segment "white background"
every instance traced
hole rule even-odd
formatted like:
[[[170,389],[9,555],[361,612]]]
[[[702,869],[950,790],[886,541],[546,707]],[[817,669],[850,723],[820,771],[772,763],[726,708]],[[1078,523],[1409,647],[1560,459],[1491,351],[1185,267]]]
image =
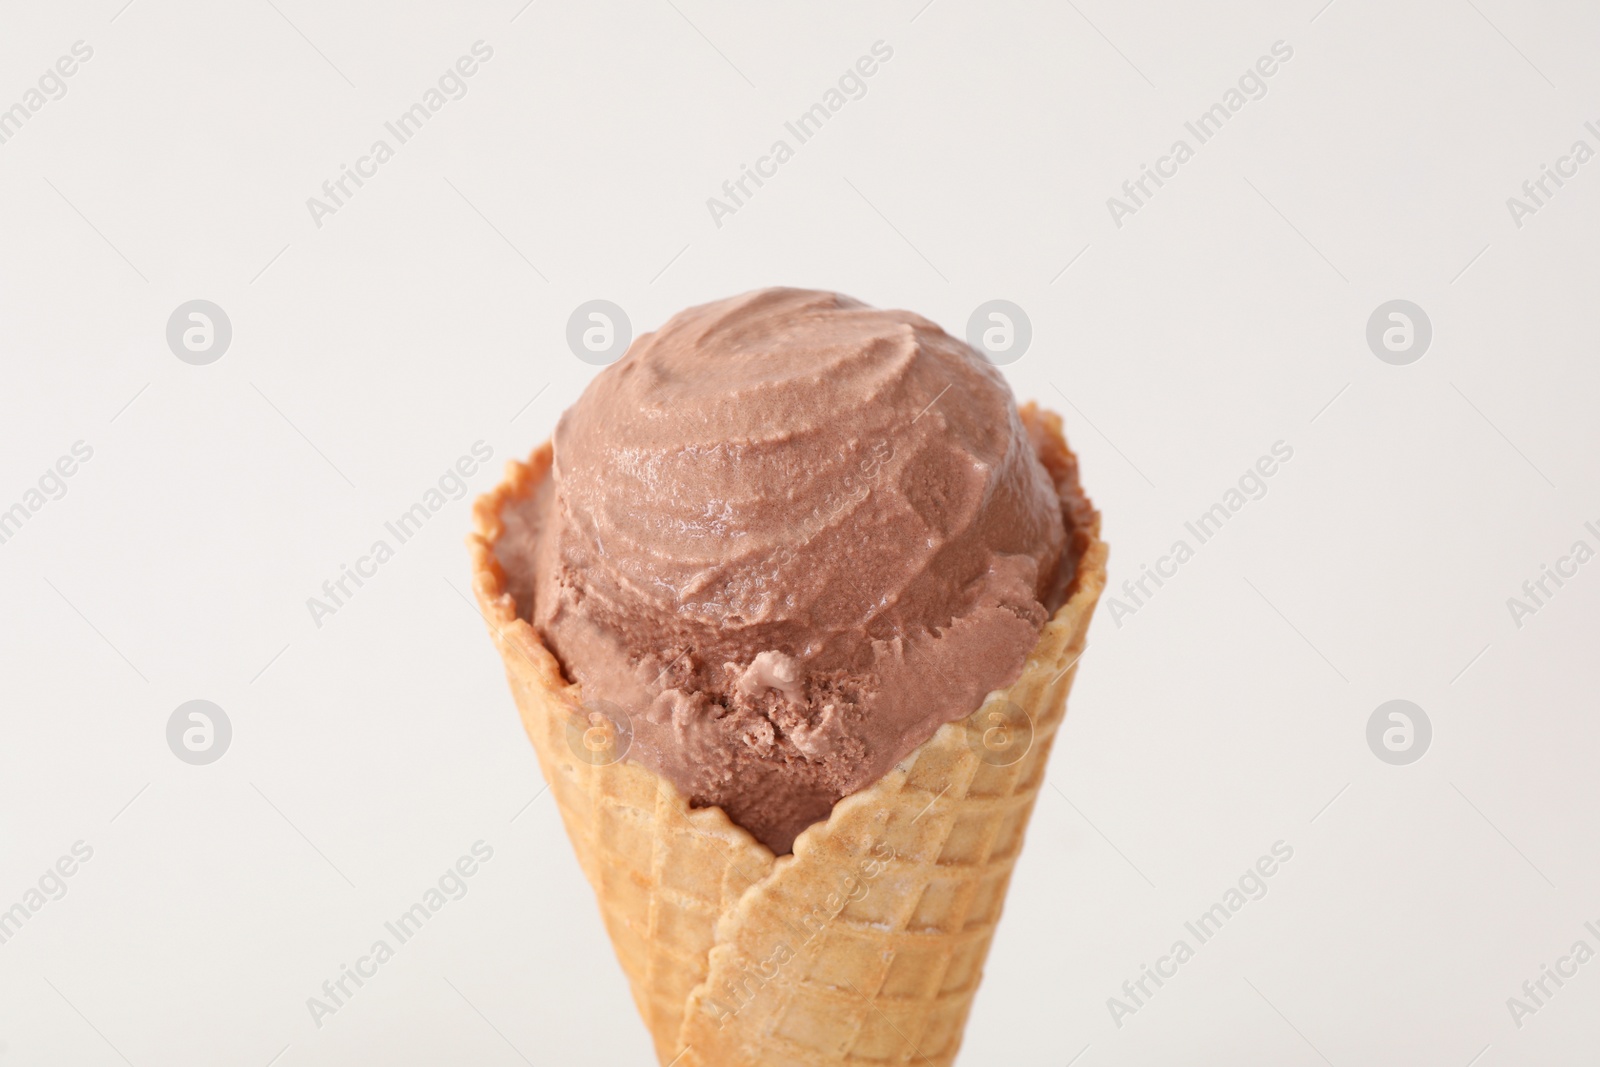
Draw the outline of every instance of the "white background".
[[[1578,0],[1309,0],[1290,4],[932,3],[310,3],[304,0],[34,2],[0,6],[0,109],[12,105],[79,39],[94,55],[0,152],[0,509],[12,506],[79,439],[94,457],[0,549],[0,908],[10,907],[79,839],[95,854],[0,952],[0,1064],[646,1064],[649,1047],[467,591],[468,498],[453,501],[319,629],[305,604],[480,439],[495,452],[472,493],[543,438],[595,372],[565,348],[565,320],[583,300],[615,300],[642,333],[684,306],[773,283],[829,288],[928,315],[958,334],[979,302],[1008,298],[1031,315],[1033,347],[1006,371],[1017,393],[1062,411],[1111,543],[1114,587],[1156,559],[1278,439],[1295,457],[1145,608],[1115,624],[1103,603],[968,1032],[963,1064],[1589,1064],[1600,1044],[1600,962],[1590,962],[1519,1028],[1505,1002],[1600,921],[1595,706],[1600,563],[1590,563],[1518,629],[1505,602],[1599,520],[1594,313],[1600,161],[1591,162],[1519,229],[1505,203],[1600,118],[1600,12]],[[320,1029],[305,1003],[480,838],[495,854],[455,900]],[[478,39],[495,49],[469,86],[319,229],[305,205]],[[1120,229],[1105,204],[1279,39],[1295,50],[1268,86]],[[1107,1003],[1279,839],[1294,859],[1136,1014],[1115,1025]],[[735,215],[715,225],[705,203],[881,39],[894,58]],[[1367,316],[1395,297],[1425,308],[1435,337],[1419,363],[1391,367],[1366,347]],[[224,707],[235,735],[219,763],[190,767],[166,747],[168,716],[196,697]],[[1435,737],[1419,763],[1390,767],[1366,746],[1368,716],[1395,697],[1424,707]],[[180,363],[164,340],[168,315],[196,297],[226,309],[233,344],[210,366]]]

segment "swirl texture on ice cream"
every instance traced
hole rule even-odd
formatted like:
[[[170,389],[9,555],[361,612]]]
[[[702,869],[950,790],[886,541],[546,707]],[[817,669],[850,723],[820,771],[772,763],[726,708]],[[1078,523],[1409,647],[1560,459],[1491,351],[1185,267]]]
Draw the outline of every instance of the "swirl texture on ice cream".
[[[628,755],[668,778],[697,804],[715,804],[780,855],[803,828],[827,816],[835,801],[872,783],[945,723],[970,715],[989,692],[1012,683],[1073,575],[1062,503],[1000,374],[967,346],[919,315],[874,309],[834,293],[771,288],[690,309],[634,342],[625,357],[599,374],[555,429],[553,473],[533,496],[506,511],[507,534],[496,547],[516,601],[586,699],[625,710],[633,732]]]

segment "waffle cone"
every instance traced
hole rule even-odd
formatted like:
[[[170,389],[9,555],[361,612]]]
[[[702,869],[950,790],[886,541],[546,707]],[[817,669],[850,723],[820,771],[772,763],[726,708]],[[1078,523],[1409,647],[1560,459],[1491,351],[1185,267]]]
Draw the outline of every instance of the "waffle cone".
[[[1099,539],[1099,516],[1082,496],[1057,416],[1027,407],[1022,413],[1073,522],[1077,571],[1066,602],[1046,625],[1015,684],[991,694],[971,717],[945,725],[874,785],[839,801],[828,819],[800,833],[791,856],[776,857],[716,807],[693,808],[669,781],[633,762],[592,765],[572,742],[583,698],[515,605],[494,552],[505,502],[527,496],[547,475],[552,455],[546,443],[525,463],[509,462],[505,482],[476,502],[470,546],[477,600],[505,664],[513,696],[663,1067],[880,1067],[885,1064],[949,1065],[954,1060],[1086,636],[1089,620],[1104,584],[1107,548]]]

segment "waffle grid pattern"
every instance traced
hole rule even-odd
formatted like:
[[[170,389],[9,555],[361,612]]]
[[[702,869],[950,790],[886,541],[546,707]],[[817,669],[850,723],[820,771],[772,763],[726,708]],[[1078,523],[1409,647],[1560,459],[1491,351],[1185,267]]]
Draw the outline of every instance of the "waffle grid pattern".
[[[477,502],[470,546],[478,604],[500,651],[520,712],[663,1067],[877,1067],[889,1064],[947,1065],[953,1062],[1084,642],[1087,625],[1104,580],[1105,546],[1098,539],[1098,517],[1076,493],[1076,468],[1053,416],[1025,411],[1048,467],[1075,506],[1082,553],[1075,594],[1046,627],[1019,680],[966,720],[946,725],[880,782],[838,803],[829,819],[802,833],[791,856],[777,858],[716,808],[692,809],[670,784],[634,763],[592,766],[574,756],[566,732],[582,700],[513,604],[493,551],[505,502],[527,495],[549,471],[549,446],[536,450],[527,464],[511,462],[503,485]],[[1000,700],[1025,708],[1034,728],[1032,744],[1018,762],[1000,767],[979,757],[987,713]]]
[[[979,758],[988,707],[963,722],[947,725],[894,772],[868,790],[840,802],[829,821],[807,832],[789,866],[745,897],[713,952],[710,977],[692,998],[683,1031],[681,1067],[756,1064],[795,1067],[879,1067],[890,1064],[952,1064],[1044,773],[1073,671],[1060,668],[1081,650],[1081,631],[1054,633],[1054,654],[1037,657],[1026,674],[1003,697],[1031,711],[1036,734],[1021,761],[1000,767]],[[841,892],[840,872],[857,872],[887,851],[893,857],[874,878],[862,874],[856,896],[822,924],[797,923],[796,916],[829,915],[828,894]],[[785,946],[796,954],[769,979],[758,963],[786,956]]]
[[[499,514],[507,501],[527,496],[548,472],[552,455],[548,443],[535,451],[527,463],[509,461],[503,483],[474,504],[475,531],[468,539],[476,601],[503,660],[513,697],[584,874],[595,892],[608,933],[663,1065],[672,1062],[681,1050],[678,1037],[689,992],[707,977],[709,952],[719,918],[732,911],[737,898],[772,870],[773,855],[717,809],[691,810],[670,784],[632,762],[595,766],[575,758],[565,732],[582,704],[577,687],[566,683],[555,660],[517,611],[492,547],[505,528]]]
[[[690,809],[653,775],[630,763],[598,768],[572,758],[566,744],[564,712],[549,708],[526,724],[543,735],[534,744],[584,871],[599,898],[608,932],[633,990],[636,1003],[660,1046],[676,1041],[689,992],[705,978],[716,923],[748,888],[771,872],[772,855],[738,829]]]

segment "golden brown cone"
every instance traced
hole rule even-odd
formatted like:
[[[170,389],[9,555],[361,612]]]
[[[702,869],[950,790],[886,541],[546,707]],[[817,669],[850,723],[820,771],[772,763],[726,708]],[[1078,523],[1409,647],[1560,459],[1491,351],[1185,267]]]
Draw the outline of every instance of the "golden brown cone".
[[[691,808],[670,782],[632,761],[595,765],[579,757],[582,697],[514,604],[493,551],[505,502],[528,495],[549,472],[549,444],[537,448],[527,463],[509,462],[505,482],[476,502],[470,548],[477,599],[505,664],[513,695],[663,1067],[848,1067],[905,1063],[947,1065],[954,1060],[1004,898],[1104,580],[1107,548],[1099,539],[1099,516],[1083,497],[1058,416],[1026,406],[1021,412],[1072,521],[1078,566],[1067,601],[1044,628],[1018,679],[966,719],[946,725],[877,783],[837,803],[829,819],[802,832],[791,856],[777,858],[717,808]]]

